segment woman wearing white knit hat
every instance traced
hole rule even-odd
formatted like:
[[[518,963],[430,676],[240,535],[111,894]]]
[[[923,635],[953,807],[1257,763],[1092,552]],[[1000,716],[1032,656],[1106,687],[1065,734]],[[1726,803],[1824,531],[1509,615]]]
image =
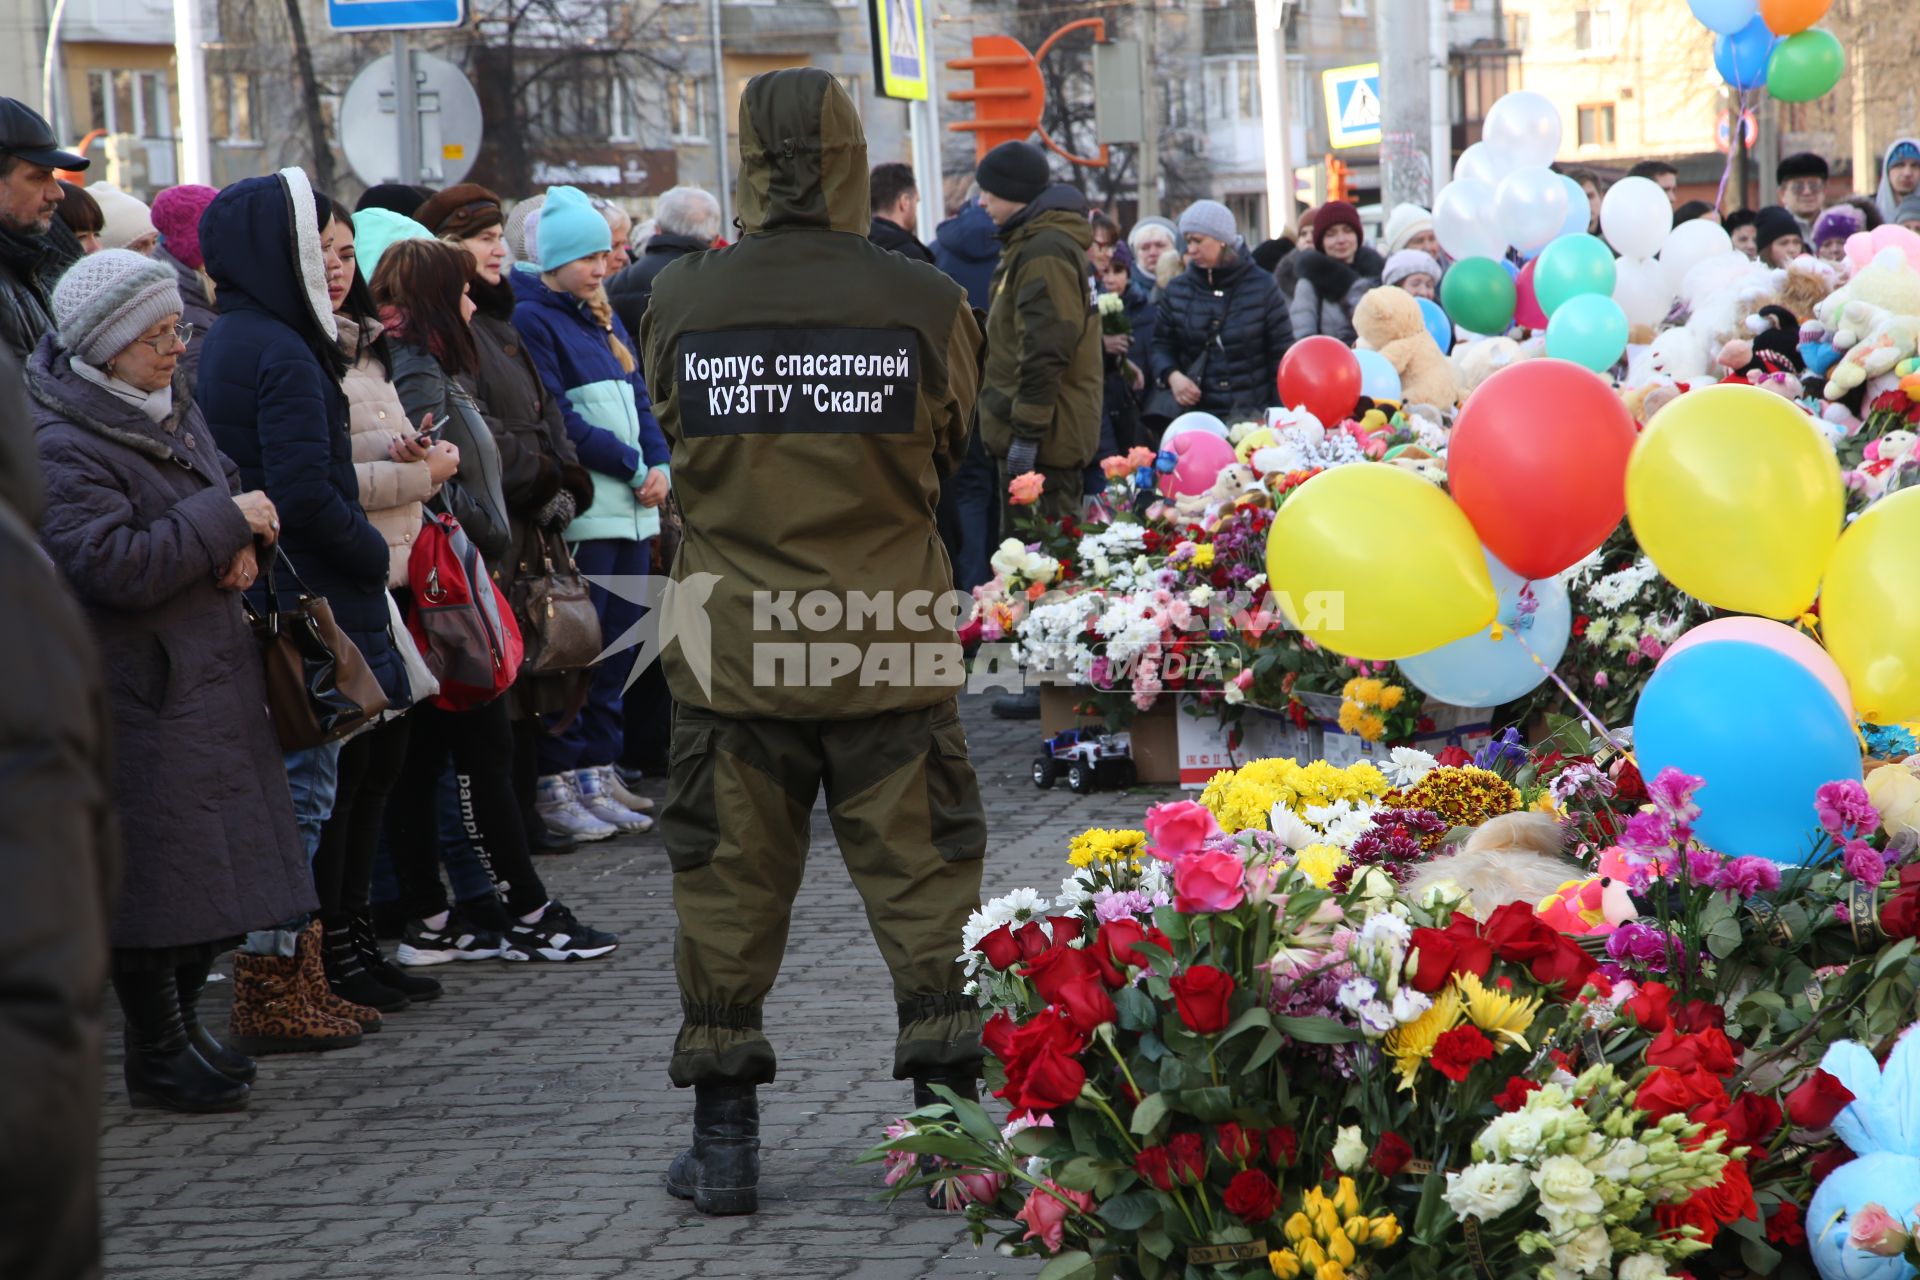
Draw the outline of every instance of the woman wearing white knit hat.
[[[104,218],[104,225],[99,234],[101,247],[111,249],[125,249],[143,255],[151,255],[158,244],[159,233],[152,220],[149,205],[109,183],[99,182],[89,185],[86,190],[99,206]]]

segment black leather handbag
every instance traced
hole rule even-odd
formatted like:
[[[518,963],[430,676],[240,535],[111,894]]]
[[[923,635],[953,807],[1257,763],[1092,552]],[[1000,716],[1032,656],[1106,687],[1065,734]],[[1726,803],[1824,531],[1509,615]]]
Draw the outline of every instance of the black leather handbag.
[[[303,750],[341,739],[380,716],[389,701],[356,645],[338,627],[327,601],[306,588],[289,563],[285,567],[300,591],[291,601],[283,600],[277,588],[275,570],[282,559],[277,548],[268,552],[263,578],[266,606],[264,615],[246,600],[247,613],[261,649],[270,714],[283,751]]]

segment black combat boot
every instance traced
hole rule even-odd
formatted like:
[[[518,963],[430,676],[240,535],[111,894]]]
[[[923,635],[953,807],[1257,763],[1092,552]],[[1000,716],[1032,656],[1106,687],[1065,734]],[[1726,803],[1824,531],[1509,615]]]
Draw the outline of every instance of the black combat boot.
[[[748,1085],[696,1084],[693,1146],[673,1159],[665,1183],[672,1196],[692,1201],[698,1213],[716,1216],[756,1213],[759,1165],[759,1130],[756,1086]]]
[[[239,1110],[248,1105],[249,1085],[229,1079],[200,1056],[183,1025],[175,972],[167,968],[148,971],[115,971],[112,980],[126,1020],[126,1056],[124,1074],[131,1104],[191,1113]]]
[[[182,1023],[190,1041],[205,1061],[224,1076],[241,1084],[252,1084],[257,1074],[254,1060],[224,1045],[205,1028],[198,1017],[197,1006],[211,969],[208,961],[197,961],[178,967],[175,971],[176,988]]]

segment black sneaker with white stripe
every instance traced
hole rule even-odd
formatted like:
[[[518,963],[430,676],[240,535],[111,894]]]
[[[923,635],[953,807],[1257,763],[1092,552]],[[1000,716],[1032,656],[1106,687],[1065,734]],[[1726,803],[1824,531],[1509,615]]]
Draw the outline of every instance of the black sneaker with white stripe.
[[[514,923],[507,936],[507,945],[536,959],[556,962],[597,958],[612,952],[618,945],[617,936],[582,925],[567,907],[556,900],[548,903],[540,920],[535,924]]]
[[[531,957],[524,949],[511,944],[502,934],[483,927],[468,919],[457,906],[441,929],[432,929],[422,920],[410,920],[394,957],[400,965],[413,967],[437,965],[457,961],[493,960],[526,961]]]

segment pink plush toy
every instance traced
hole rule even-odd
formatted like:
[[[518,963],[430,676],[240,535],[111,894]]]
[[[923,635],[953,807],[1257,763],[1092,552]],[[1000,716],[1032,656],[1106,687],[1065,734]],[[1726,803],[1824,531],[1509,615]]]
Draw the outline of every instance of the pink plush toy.
[[[1637,912],[1631,900],[1627,882],[1631,870],[1619,848],[1609,848],[1602,855],[1597,876],[1584,880],[1566,882],[1535,907],[1536,915],[1558,932],[1575,935],[1610,935],[1620,924],[1637,917]]]

